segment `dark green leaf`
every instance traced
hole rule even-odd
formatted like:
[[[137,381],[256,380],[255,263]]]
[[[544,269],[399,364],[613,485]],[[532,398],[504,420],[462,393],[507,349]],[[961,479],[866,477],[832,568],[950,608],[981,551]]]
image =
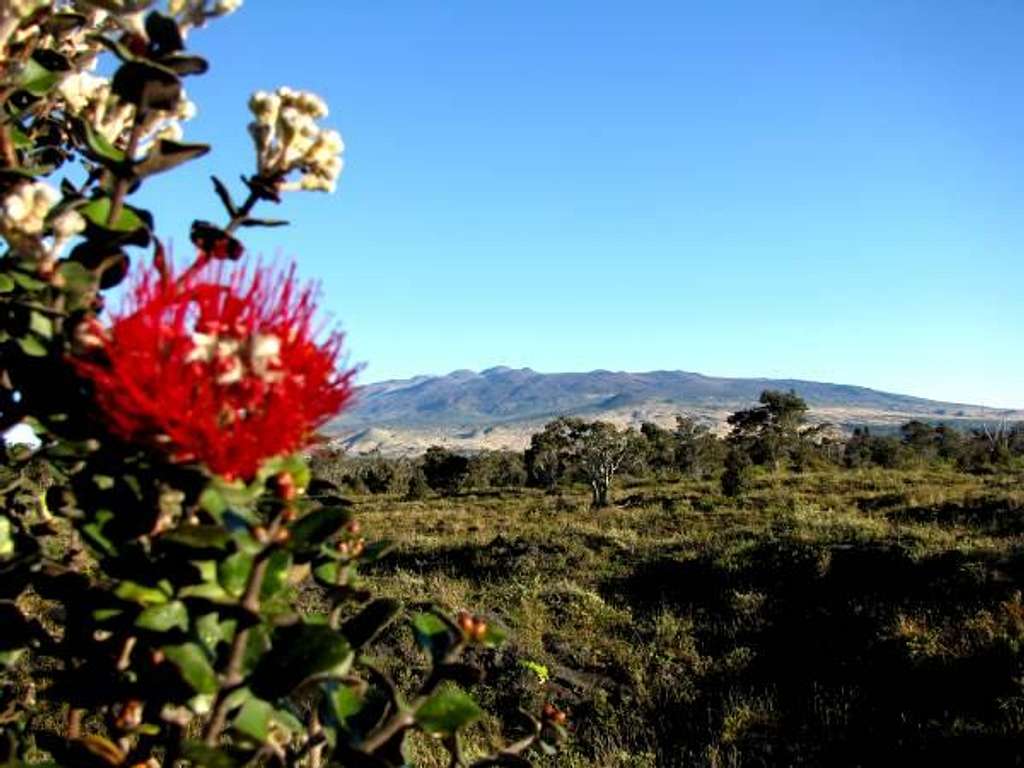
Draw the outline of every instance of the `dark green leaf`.
[[[180,30],[176,21],[172,18],[153,10],[145,17],[145,30],[150,43],[150,51],[152,55],[159,58],[176,53],[184,49],[184,44]]]
[[[291,525],[288,546],[296,554],[298,561],[308,560],[310,556],[319,550],[320,546],[337,533],[349,522],[351,516],[347,509],[340,507],[323,507],[304,516]]]
[[[202,74],[208,70],[209,66],[206,60],[199,56],[179,54],[162,58],[161,65],[170,69],[180,76],[184,76]]]
[[[288,220],[276,219],[266,219],[249,217],[241,221],[240,225],[244,227],[267,227],[269,228],[285,226],[289,224]]]
[[[120,66],[115,73],[112,83],[112,90],[120,99],[143,109],[173,110],[180,100],[182,89],[178,76],[168,69],[153,64],[140,61],[127,61]]]
[[[257,696],[271,700],[285,696],[305,680],[313,676],[330,672],[341,672],[352,657],[352,650],[343,636],[338,632],[325,625],[299,624],[278,629],[274,632],[271,651],[263,655],[252,675],[250,688]]]
[[[191,160],[206,154],[210,150],[210,146],[206,144],[187,144],[160,138],[154,145],[144,159],[136,165],[134,169],[137,175],[143,177],[166,171]]]
[[[227,188],[219,178],[211,176],[215,191],[225,208],[230,217],[233,218],[237,215],[238,210]]]
[[[392,599],[380,598],[373,601],[366,606],[355,616],[344,622],[340,630],[354,649],[359,649],[371,641],[394,620],[401,610],[402,606],[400,602]]]
[[[197,550],[201,552],[216,552],[223,551],[230,544],[231,538],[229,533],[219,526],[213,525],[185,525],[168,532],[160,537],[159,542],[190,550]]]
[[[87,39],[101,44],[116,55],[122,62],[135,61],[137,57],[123,44],[119,41],[100,35],[90,35]],[[120,10],[115,12],[121,12]]]
[[[435,662],[440,662],[448,652],[454,643],[455,635],[449,624],[434,613],[424,612],[416,615],[412,621],[412,627],[417,642],[424,650],[428,651]]]

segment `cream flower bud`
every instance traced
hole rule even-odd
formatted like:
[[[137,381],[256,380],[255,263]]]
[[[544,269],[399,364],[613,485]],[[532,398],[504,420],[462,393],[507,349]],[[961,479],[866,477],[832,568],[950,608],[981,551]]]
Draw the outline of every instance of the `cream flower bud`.
[[[224,15],[232,13],[238,10],[243,5],[243,0],[219,0],[214,7],[214,11],[219,15]]]
[[[177,142],[181,141],[183,137],[183,130],[180,124],[175,121],[167,123],[157,130],[153,137],[154,140],[165,140]]]
[[[58,92],[72,112],[81,112],[93,103],[105,98],[109,92],[109,83],[106,78],[92,75],[86,72],[72,74],[64,78],[58,87]]]
[[[77,211],[71,210],[66,210],[54,218],[51,223],[55,238],[59,240],[67,240],[85,230],[86,223],[84,219]]]
[[[176,106],[174,112],[175,118],[182,121],[187,121],[193,119],[197,113],[197,108],[195,103],[183,96]]]

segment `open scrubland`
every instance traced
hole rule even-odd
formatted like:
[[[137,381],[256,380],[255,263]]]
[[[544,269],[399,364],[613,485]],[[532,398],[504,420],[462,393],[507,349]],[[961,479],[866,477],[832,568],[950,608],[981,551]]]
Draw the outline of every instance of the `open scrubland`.
[[[501,649],[478,651],[489,678],[477,694],[501,714],[552,702],[569,713],[572,737],[562,754],[545,759],[559,766],[1018,764],[1024,739],[1024,472],[1012,468],[972,475],[944,467],[893,470],[876,468],[803,472],[755,470],[749,492],[727,499],[715,480],[622,480],[608,508],[592,509],[589,490],[581,484],[553,492],[515,487],[404,501],[400,495],[356,495],[353,499],[367,538],[390,538],[395,550],[365,574],[375,592],[414,602],[429,594],[450,612],[468,608],[509,629],[510,639]],[[370,651],[404,685],[410,685],[424,664],[407,631],[397,624]],[[469,742],[480,746],[498,733],[496,721],[475,725]],[[415,764],[433,764],[433,746],[425,738],[415,743]],[[319,596],[310,591],[304,598],[314,606]]]

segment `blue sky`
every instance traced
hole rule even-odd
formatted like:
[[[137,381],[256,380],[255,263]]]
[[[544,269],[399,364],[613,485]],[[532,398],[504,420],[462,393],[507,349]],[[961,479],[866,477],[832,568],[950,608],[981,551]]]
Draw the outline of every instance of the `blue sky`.
[[[362,381],[504,364],[548,371],[686,369],[714,375],[795,377],[856,384],[942,399],[1024,408],[1024,253],[1024,53],[1024,4],[1008,2],[637,2],[498,0],[291,2],[249,0],[237,14],[191,36],[191,46],[212,58],[211,72],[186,84],[200,108],[186,135],[215,144],[212,155],[152,183],[143,200],[160,206],[159,229],[183,250],[190,220],[215,215],[209,173],[231,180],[252,169],[252,151],[245,131],[247,94],[284,84],[320,92],[333,108],[328,123],[345,135],[347,165],[337,195],[293,194],[273,214],[292,220],[290,228],[246,233],[251,251],[295,257],[303,274],[324,282],[324,306],[346,330],[352,360],[367,363]]]

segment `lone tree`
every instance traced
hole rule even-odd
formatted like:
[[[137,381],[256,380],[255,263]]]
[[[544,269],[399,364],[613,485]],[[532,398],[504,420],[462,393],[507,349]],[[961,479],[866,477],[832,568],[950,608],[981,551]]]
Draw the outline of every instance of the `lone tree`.
[[[561,478],[571,473],[580,476],[591,487],[593,507],[607,507],[612,479],[621,468],[636,461],[643,453],[642,438],[634,431],[620,429],[609,423],[599,421],[589,422],[576,418],[563,417],[548,424],[542,432],[534,435],[526,455],[527,466],[532,479],[545,481],[551,488]]]
[[[732,414],[727,420],[732,428],[728,439],[733,446],[744,449],[754,464],[770,466],[774,470],[778,468],[781,461],[792,453],[801,438],[800,432],[808,409],[805,401],[792,390],[785,392],[774,390],[765,390],[760,395],[759,406]]]

